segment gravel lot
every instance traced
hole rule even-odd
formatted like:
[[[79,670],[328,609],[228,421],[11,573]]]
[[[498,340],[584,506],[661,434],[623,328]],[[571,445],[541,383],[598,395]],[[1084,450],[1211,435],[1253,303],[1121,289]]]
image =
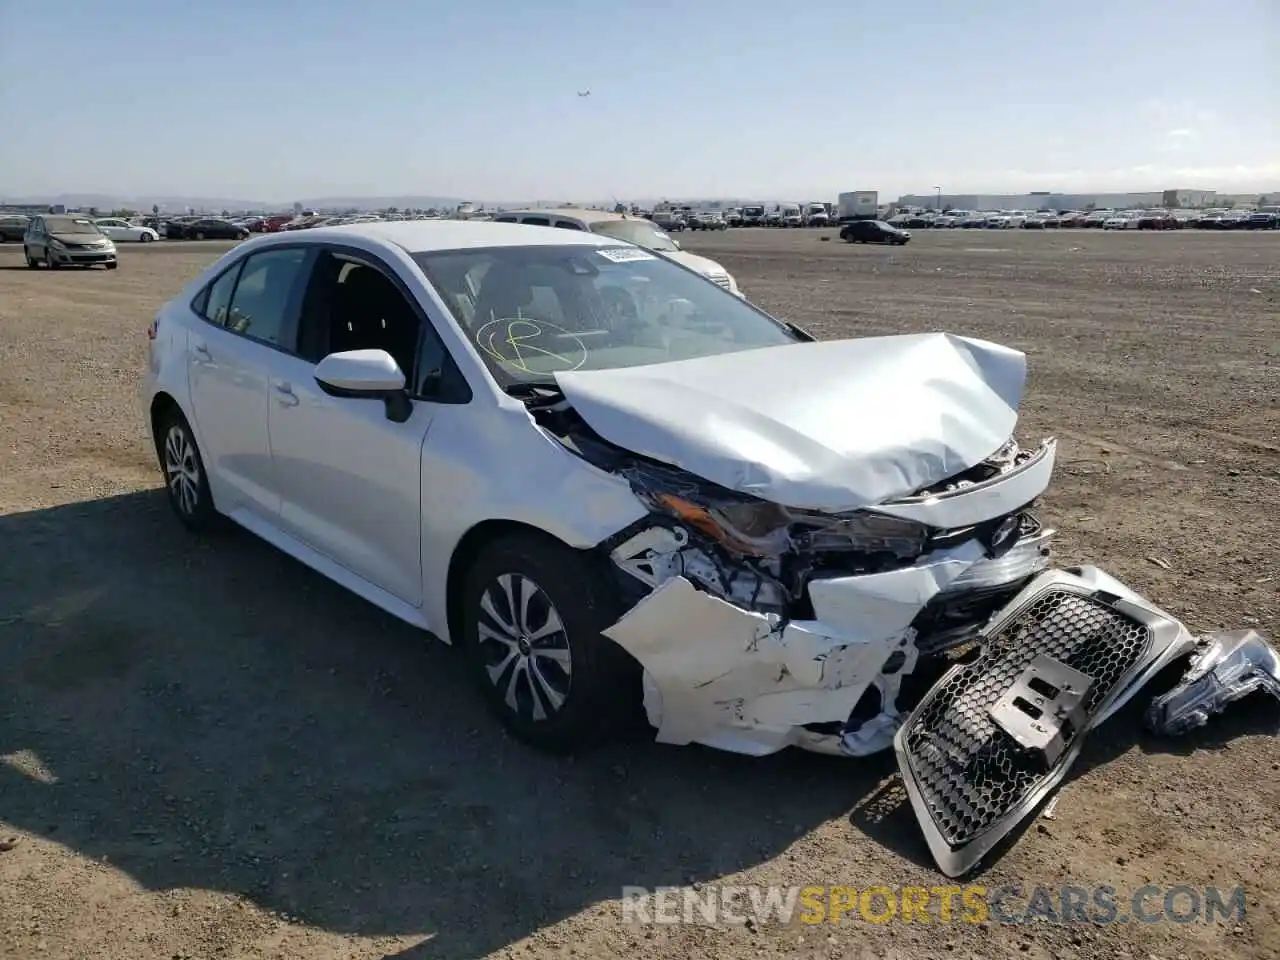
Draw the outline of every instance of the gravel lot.
[[[846,922],[822,927],[623,927],[616,899],[623,885],[738,883],[940,885],[887,757],[861,763],[799,754],[752,760],[697,749],[625,744],[573,760],[547,760],[503,738],[446,650],[243,533],[196,542],[168,516],[136,394],[151,313],[227,245],[168,242],[125,249],[118,272],[26,271],[18,246],[0,247],[0,835],[0,909],[0,957],[118,958],[637,957],[1280,957],[1280,751],[1276,705],[1258,697],[1185,740],[1161,742],[1139,732],[1140,702],[1095,738],[1063,789],[1054,820],[1039,820],[977,883],[1140,887],[1143,883],[1245,886],[1249,910],[1243,923],[996,926]],[[763,306],[826,337],[944,329],[1005,342],[1029,353],[1030,379],[1022,435],[1061,437],[1059,476],[1042,512],[1059,529],[1062,558],[1097,563],[1199,629],[1280,622],[1280,234],[923,232],[901,250],[822,242],[828,231],[745,230],[683,237],[686,247],[722,260]]]

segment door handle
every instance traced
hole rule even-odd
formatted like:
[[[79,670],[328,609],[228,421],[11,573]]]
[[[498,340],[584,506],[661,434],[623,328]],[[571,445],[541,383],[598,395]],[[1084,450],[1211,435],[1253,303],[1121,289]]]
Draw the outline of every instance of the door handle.
[[[295,406],[299,404],[299,399],[293,390],[291,384],[284,382],[278,382],[274,384],[277,401],[286,406]]]

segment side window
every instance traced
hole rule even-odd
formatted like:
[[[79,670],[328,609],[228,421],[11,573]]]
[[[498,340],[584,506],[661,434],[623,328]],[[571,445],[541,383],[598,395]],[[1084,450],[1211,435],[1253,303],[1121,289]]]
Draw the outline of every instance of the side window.
[[[517,222],[517,218],[513,215],[503,215],[495,218],[495,222],[512,223]]]
[[[575,222],[564,220],[557,220],[555,223],[555,227],[564,229],[579,230],[583,230],[582,226]]]
[[[527,225],[531,225],[550,226],[550,221],[549,217],[533,216],[524,218],[521,222]]]
[[[308,253],[304,247],[264,251],[248,257],[241,270],[227,316],[226,328],[256,340],[290,349],[293,345],[282,342],[291,297],[299,278]]]
[[[326,252],[317,259],[305,298],[298,334],[298,356],[315,363],[332,353],[363,349],[381,349],[390,354],[404,373],[409,384],[414,383],[420,324],[418,313],[393,281],[376,266],[344,255]]]
[[[243,263],[242,261],[223,273],[198,296],[192,305],[193,310],[210,322],[219,326],[225,326],[233,291]]]

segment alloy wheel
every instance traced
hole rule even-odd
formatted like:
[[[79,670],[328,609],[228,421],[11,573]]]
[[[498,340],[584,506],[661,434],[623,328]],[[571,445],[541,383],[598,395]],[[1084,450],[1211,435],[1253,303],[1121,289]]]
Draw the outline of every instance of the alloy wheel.
[[[477,622],[477,641],[489,680],[502,697],[508,709],[525,719],[540,722],[554,717],[563,708],[569,693],[572,676],[572,656],[567,631],[550,597],[531,579],[521,574],[507,573],[497,577],[481,594]]]
[[[184,516],[193,516],[199,506],[200,492],[200,469],[194,445],[181,425],[173,424],[166,434],[164,450],[164,467],[168,489],[174,504]]]

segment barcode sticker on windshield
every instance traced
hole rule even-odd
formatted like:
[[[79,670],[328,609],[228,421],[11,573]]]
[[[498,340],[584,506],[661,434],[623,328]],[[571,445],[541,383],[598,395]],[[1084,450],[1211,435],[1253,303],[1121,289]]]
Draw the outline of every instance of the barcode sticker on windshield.
[[[655,255],[639,248],[609,248],[596,250],[599,255],[615,263],[624,263],[642,261],[657,260]]]

